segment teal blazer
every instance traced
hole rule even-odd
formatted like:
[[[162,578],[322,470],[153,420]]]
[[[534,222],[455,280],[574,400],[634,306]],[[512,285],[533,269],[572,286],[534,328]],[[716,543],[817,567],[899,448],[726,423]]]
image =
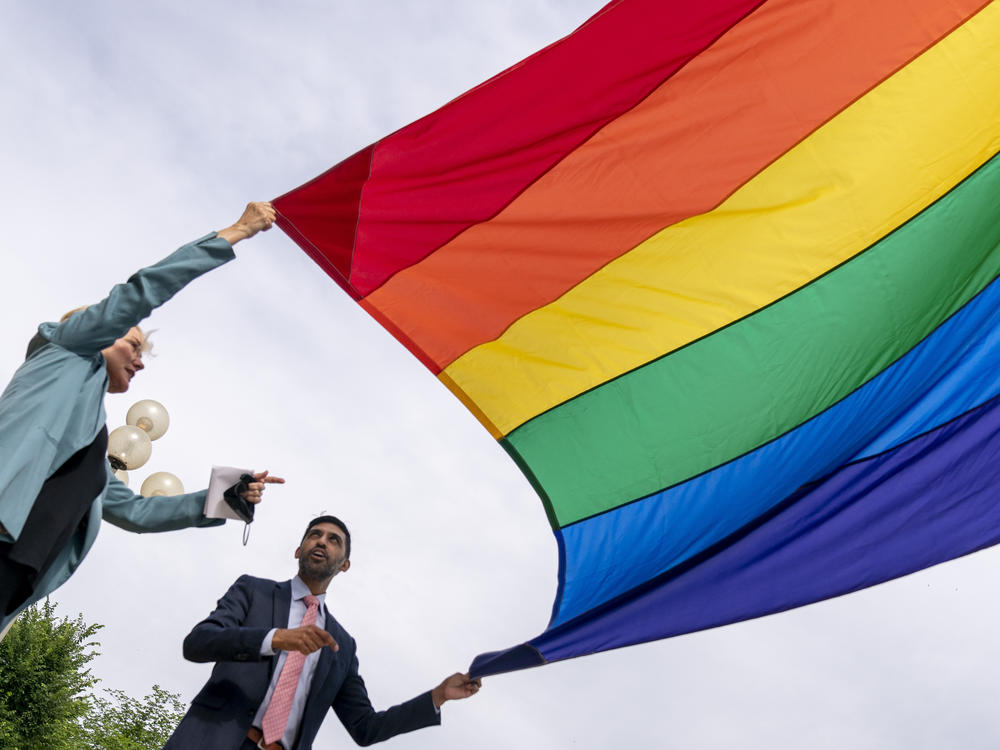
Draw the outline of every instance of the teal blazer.
[[[231,244],[213,233],[180,248],[156,265],[137,271],[126,283],[116,285],[104,300],[77,313],[62,323],[42,323],[37,331],[47,342],[20,366],[0,397],[0,522],[7,531],[0,539],[11,543],[17,539],[44,481],[76,452],[93,441],[107,421],[103,401],[109,382],[102,351],[191,281],[235,257]],[[85,531],[77,531],[39,582],[25,607],[47,596],[70,577],[95,541],[102,519],[133,532],[159,532],[195,526],[216,526],[224,521],[206,519],[203,514],[205,491],[152,499],[135,494],[113,476],[109,465],[107,484],[92,503]],[[17,615],[17,611],[0,622],[0,629]]]

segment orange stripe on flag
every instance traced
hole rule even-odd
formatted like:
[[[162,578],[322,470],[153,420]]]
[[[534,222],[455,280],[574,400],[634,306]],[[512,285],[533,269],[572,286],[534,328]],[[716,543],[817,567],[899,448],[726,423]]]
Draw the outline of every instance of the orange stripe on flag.
[[[532,185],[493,220],[472,227],[427,258],[397,274],[365,299],[365,308],[392,322],[408,347],[436,372],[472,348],[499,336],[514,320],[556,299],[598,269],[665,227],[714,208],[754,175],[834,115],[939,40],[985,5],[981,0],[841,0],[835,3],[802,3],[795,0],[773,0],[744,20],[634,109],[615,120]]]

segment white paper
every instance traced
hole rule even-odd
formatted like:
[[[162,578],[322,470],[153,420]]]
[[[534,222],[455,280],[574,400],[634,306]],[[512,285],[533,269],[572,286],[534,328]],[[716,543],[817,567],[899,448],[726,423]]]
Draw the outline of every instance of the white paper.
[[[224,499],[224,492],[230,487],[238,483],[242,474],[253,474],[251,469],[217,466],[213,465],[204,508],[204,517],[216,519],[220,518],[242,520]]]

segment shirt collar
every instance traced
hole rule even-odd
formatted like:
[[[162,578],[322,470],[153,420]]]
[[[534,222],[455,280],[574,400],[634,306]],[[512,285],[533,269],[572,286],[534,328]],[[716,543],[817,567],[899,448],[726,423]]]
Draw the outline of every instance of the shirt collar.
[[[305,583],[299,576],[295,576],[291,581],[291,594],[292,600],[300,600],[312,593]],[[316,596],[319,601],[319,606],[318,611],[325,614],[325,602],[326,592]]]

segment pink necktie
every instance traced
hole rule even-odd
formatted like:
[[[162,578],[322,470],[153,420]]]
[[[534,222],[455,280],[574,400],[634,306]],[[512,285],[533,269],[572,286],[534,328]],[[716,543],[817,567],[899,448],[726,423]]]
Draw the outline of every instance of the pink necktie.
[[[297,686],[305,661],[306,655],[296,650],[288,653],[271,699],[262,721],[263,739],[266,745],[280,740],[285,731]],[[307,609],[300,626],[314,625],[318,610],[318,598],[308,594],[304,599]]]

